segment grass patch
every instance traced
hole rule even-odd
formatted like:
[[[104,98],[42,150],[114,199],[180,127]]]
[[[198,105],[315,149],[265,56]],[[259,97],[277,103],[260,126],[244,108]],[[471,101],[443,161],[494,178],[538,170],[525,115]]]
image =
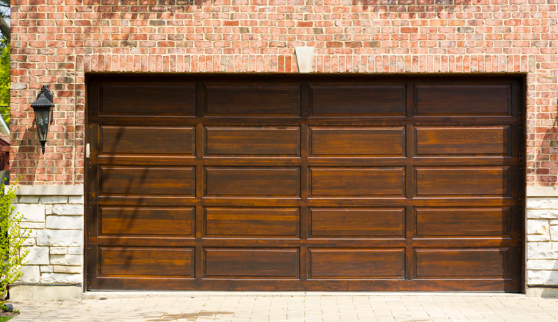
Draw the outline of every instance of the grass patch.
[[[0,316],[0,322],[4,322],[9,320],[13,318],[12,316]]]

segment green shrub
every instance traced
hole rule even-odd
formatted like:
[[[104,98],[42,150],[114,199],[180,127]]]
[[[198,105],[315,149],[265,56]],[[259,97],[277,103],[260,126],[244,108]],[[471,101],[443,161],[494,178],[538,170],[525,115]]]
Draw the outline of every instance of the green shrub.
[[[7,293],[7,287],[24,275],[21,271],[21,267],[25,258],[29,252],[29,248],[21,246],[30,235],[31,230],[27,228],[22,228],[21,223],[23,216],[17,212],[11,202],[16,198],[15,190],[17,185],[17,181],[14,185],[9,186],[8,190],[3,193],[0,197],[0,290],[0,303],[3,303]],[[0,191],[4,191],[5,185],[1,184]]]

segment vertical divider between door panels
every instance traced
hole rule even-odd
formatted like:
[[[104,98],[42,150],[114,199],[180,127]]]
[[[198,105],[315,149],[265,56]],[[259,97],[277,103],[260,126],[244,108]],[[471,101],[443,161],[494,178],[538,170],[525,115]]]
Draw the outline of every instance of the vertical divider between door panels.
[[[414,165],[413,160],[415,152],[415,142],[414,127],[413,123],[405,124],[405,153],[406,159],[405,180],[406,184],[405,191],[406,202],[407,206],[405,208],[405,234],[406,244],[405,277],[408,281],[414,279],[413,269],[415,264],[413,255],[414,251],[413,241],[414,233],[414,214],[415,212],[413,203],[415,182],[414,181]],[[406,111],[407,121],[414,115],[413,111],[414,103],[414,84],[411,82],[407,82],[405,98],[406,102]]]
[[[198,201],[196,207],[195,225],[196,229],[195,234],[196,242],[200,244],[204,236],[204,212],[205,212],[203,200],[204,190],[204,127],[202,122],[204,101],[203,84],[198,82],[196,85],[196,99],[195,103],[196,109],[195,150],[196,166],[195,185],[196,187],[195,196]],[[201,285],[203,277],[204,264],[203,263],[203,246],[197,244],[195,247],[194,270],[195,284]]]
[[[308,278],[309,254],[307,244],[309,233],[309,213],[308,200],[309,192],[308,171],[309,141],[308,112],[309,108],[308,91],[308,84],[304,82],[301,86],[300,113],[301,111],[300,134],[300,172],[301,178],[300,182],[301,188],[301,196],[299,204],[300,208],[300,237],[302,246],[300,248],[300,275],[299,277],[301,281],[306,281]]]

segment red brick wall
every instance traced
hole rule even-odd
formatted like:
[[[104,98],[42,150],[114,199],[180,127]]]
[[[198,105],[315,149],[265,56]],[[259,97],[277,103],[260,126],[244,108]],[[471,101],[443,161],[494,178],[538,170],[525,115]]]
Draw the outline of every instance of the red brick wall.
[[[244,0],[14,0],[12,7],[12,130],[11,167],[13,176],[22,174],[22,184],[83,184],[84,74],[90,72],[271,72],[286,73],[297,72],[294,46],[315,46],[314,71],[324,73],[521,73],[527,75],[527,119],[528,185],[558,185],[558,127],[556,123],[558,90],[558,0]],[[52,84],[56,107],[45,156],[40,155],[31,106],[42,84]]]

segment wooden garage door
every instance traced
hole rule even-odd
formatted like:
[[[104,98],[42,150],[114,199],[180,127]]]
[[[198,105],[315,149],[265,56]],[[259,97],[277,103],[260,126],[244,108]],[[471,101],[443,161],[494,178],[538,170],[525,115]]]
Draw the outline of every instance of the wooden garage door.
[[[520,291],[522,278],[522,121],[523,80],[511,77],[450,77],[264,76],[193,75],[189,76],[134,76],[96,75],[88,77],[87,142],[91,144],[91,157],[86,160],[87,211],[87,289],[208,290],[366,290],[370,291],[453,290]]]

